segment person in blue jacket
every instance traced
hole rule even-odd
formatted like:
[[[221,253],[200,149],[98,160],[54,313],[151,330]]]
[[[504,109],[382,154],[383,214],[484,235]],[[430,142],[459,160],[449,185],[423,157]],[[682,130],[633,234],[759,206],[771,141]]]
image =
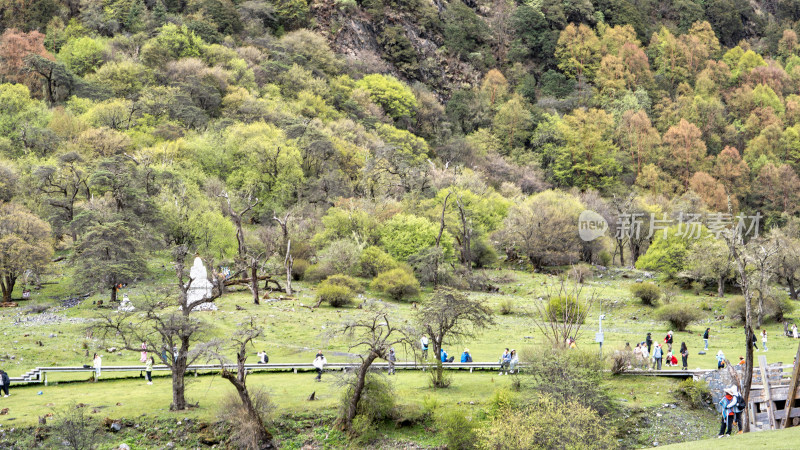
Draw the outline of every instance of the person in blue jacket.
[[[724,390],[725,395],[721,399],[718,404],[721,414],[721,425],[719,433],[717,437],[721,438],[726,435],[730,436],[732,432],[732,428],[735,417],[734,407],[736,403],[734,393],[731,388],[729,388]]]
[[[454,360],[454,356],[452,356],[448,358],[446,351],[442,348],[440,351],[441,362],[446,363],[452,363]]]
[[[465,349],[461,356],[461,363],[469,363],[473,362],[473,360],[469,352],[469,349],[465,348]]]

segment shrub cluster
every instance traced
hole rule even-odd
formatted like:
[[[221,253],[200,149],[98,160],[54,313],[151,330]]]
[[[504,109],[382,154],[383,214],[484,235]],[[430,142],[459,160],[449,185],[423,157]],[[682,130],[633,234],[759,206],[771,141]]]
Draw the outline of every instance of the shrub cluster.
[[[581,302],[572,296],[560,296],[553,296],[549,301],[546,307],[547,318],[558,322],[575,323],[583,324],[588,313],[586,304]]]
[[[420,285],[412,273],[405,269],[401,268],[397,268],[386,272],[381,273],[372,281],[372,288],[388,295],[395,300],[407,300],[414,297],[419,293]]]
[[[702,380],[696,381],[691,378],[689,378],[678,384],[677,393],[687,401],[691,408],[696,409],[703,408],[708,404],[711,399],[711,396],[708,383]]]
[[[641,300],[643,304],[651,306],[655,305],[661,296],[661,289],[656,285],[649,282],[643,282],[641,283],[636,283],[630,286],[630,290],[633,295]]]
[[[771,318],[777,321],[782,321],[786,316],[794,311],[794,305],[785,293],[771,292],[764,297],[764,317]],[[728,308],[728,314],[730,318],[737,320],[743,323],[745,319],[745,300],[743,296],[735,296],[729,301]],[[753,298],[751,302],[752,311],[756,311],[757,305],[757,299]]]
[[[596,411],[573,399],[566,402],[548,395],[542,395],[522,410],[508,410],[496,415],[489,427],[479,432],[481,449],[561,449],[584,448],[614,448],[618,446],[614,434],[614,427],[610,427]]]
[[[661,320],[668,321],[675,330],[683,332],[690,323],[699,319],[699,313],[697,309],[685,304],[674,303],[662,307],[657,311],[657,315]]]

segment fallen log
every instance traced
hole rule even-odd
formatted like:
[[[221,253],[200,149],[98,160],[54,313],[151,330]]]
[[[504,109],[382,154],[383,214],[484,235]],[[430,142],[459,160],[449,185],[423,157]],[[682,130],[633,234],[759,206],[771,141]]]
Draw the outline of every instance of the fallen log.
[[[269,289],[269,284],[272,283],[276,286],[274,290],[284,291],[279,282],[268,275],[257,276],[257,281],[265,281],[264,289]],[[224,286],[245,285],[250,285],[252,282],[252,278],[238,278],[224,281]]]

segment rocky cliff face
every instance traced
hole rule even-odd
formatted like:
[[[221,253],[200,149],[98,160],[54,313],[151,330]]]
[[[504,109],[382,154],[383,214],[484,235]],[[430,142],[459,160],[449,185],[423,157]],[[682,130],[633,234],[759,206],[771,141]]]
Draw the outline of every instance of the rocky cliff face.
[[[435,25],[427,29],[421,25],[419,17],[411,11],[385,7],[378,16],[362,8],[342,8],[333,0],[323,0],[312,3],[311,8],[319,32],[326,36],[335,51],[345,56],[351,63],[367,72],[389,73],[410,83],[421,82],[443,98],[455,89],[472,86],[480,81],[482,74],[470,64],[448,54],[443,47],[443,34]],[[440,2],[423,0],[431,12],[442,14],[443,6]]]

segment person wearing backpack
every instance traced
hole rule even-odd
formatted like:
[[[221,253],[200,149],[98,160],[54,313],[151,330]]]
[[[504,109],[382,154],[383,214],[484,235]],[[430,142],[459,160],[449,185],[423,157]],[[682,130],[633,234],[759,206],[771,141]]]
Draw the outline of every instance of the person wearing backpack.
[[[706,328],[706,329],[703,335],[704,345],[704,351],[708,351],[709,334],[710,328]]]
[[[652,353],[652,348],[653,342],[652,337],[650,332],[648,332],[646,336],[646,343],[648,355]]]
[[[737,425],[738,429],[737,435],[743,433],[744,427],[742,421],[742,414],[745,408],[745,402],[743,396],[739,392],[737,387],[734,385],[730,387],[734,402],[733,410],[734,414],[734,421]]]
[[[265,350],[257,353],[257,355],[259,358],[258,364],[266,364],[269,362],[269,358]]]
[[[718,363],[718,370],[724,368],[725,366],[725,356],[721,349],[719,350],[716,356]]]
[[[656,347],[653,353],[653,369],[657,370],[661,370],[662,364],[662,356],[663,356],[661,344],[656,344]]]
[[[721,425],[719,433],[717,437],[720,438],[724,437],[725,435],[730,436],[732,432],[732,428],[735,415],[733,408],[735,401],[731,387],[724,390],[725,394],[718,404],[721,411]]]
[[[670,330],[665,337],[664,340],[668,347],[668,351],[672,353],[673,336],[673,332]]]
[[[420,342],[420,346],[422,353],[422,359],[426,361],[428,358],[428,353],[429,343],[428,339],[424,334],[421,338]]]

